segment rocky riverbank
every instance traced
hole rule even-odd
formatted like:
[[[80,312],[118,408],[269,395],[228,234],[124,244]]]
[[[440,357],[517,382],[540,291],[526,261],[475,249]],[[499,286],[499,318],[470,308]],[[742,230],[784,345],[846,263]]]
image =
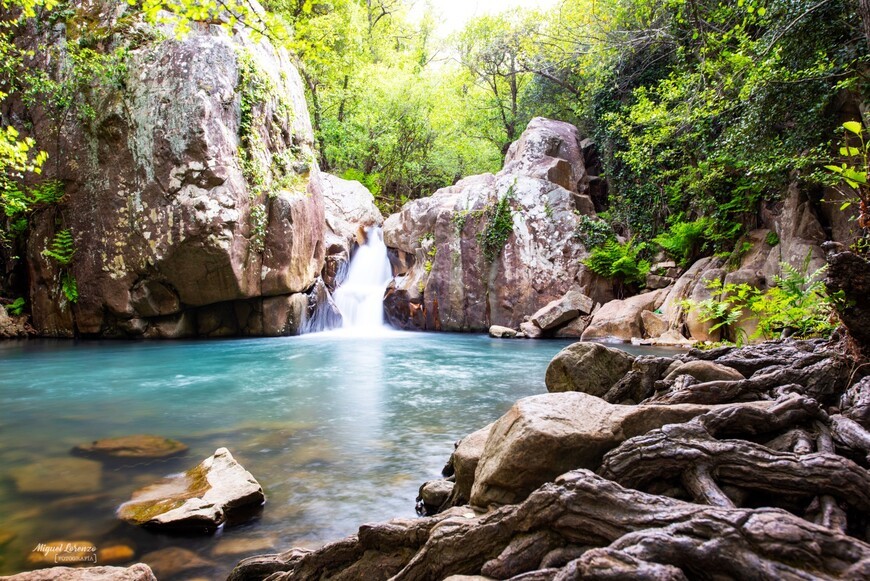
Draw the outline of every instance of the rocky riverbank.
[[[592,579],[682,579],[708,576],[713,569],[721,579],[866,579],[870,573],[870,549],[867,527],[870,517],[870,381],[862,361],[841,342],[783,340],[750,347],[693,351],[673,357],[631,356],[594,343],[575,343],[556,355],[547,372],[548,393],[520,400],[501,419],[460,441],[440,480],[422,485],[420,509],[430,516],[363,525],[357,534],[312,551],[299,549],[242,560],[230,580],[363,579],[492,579],[541,580]]]

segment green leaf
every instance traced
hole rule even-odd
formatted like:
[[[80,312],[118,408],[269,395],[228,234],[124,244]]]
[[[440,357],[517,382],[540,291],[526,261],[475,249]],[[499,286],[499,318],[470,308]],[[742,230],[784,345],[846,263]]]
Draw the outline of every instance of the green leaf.
[[[766,8],[762,7],[759,7],[757,11],[758,15],[761,17],[763,17],[766,13]]]
[[[855,121],[849,121],[844,123],[843,122],[843,127],[847,130],[857,135],[861,135],[862,131],[862,123]]]
[[[850,201],[846,201],[840,206],[839,210],[842,211],[846,209],[851,206],[852,202]]]
[[[829,170],[838,173],[838,174],[842,174],[844,168],[838,167],[840,166],[829,165],[825,165],[824,167]]]

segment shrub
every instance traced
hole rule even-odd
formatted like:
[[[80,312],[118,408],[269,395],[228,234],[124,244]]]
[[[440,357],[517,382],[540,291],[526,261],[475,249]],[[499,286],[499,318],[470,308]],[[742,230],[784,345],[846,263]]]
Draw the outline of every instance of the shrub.
[[[712,221],[705,216],[691,222],[678,221],[671,225],[668,231],[655,237],[652,241],[666,251],[670,257],[677,261],[681,266],[685,266],[699,254],[706,239]]]
[[[649,260],[640,257],[645,248],[645,244],[635,244],[635,239],[634,238],[623,244],[613,239],[607,241],[603,244],[592,249],[590,256],[582,262],[595,273],[605,277],[615,279],[625,285],[642,285],[651,267]]]

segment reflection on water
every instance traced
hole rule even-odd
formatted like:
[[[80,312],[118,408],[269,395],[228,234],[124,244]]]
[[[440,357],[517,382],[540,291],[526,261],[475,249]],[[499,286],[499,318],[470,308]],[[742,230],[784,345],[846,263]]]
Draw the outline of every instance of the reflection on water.
[[[121,544],[133,549],[137,558],[167,547],[182,547],[200,556],[199,575],[222,579],[243,556],[296,546],[311,546],[354,532],[360,523],[414,515],[414,502],[420,482],[437,476],[456,440],[500,416],[515,399],[545,391],[543,376],[548,361],[567,341],[496,341],[482,336],[385,333],[374,339],[329,333],[294,338],[160,343],[66,342],[42,341],[0,342],[0,575],[28,568],[27,558],[37,544],[55,541],[87,541],[106,551]],[[166,475],[188,469],[224,445],[263,484],[268,500],[260,519],[207,538],[176,538],[150,534],[118,522],[113,512],[134,490]],[[137,433],[153,433],[177,439],[191,447],[187,455],[162,461],[102,463],[97,489],[74,493],[18,490],[28,482],[19,475],[44,461],[69,460],[72,446],[91,440]],[[190,570],[176,577],[191,578]]]

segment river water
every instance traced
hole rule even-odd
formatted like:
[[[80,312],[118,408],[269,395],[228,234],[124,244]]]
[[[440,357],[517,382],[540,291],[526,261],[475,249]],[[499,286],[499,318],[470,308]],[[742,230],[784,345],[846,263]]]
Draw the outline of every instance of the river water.
[[[0,574],[31,568],[25,560],[39,542],[88,541],[100,548],[121,544],[134,548],[137,560],[151,551],[173,546],[191,550],[211,565],[174,577],[223,579],[240,557],[298,546],[313,546],[355,532],[360,523],[413,515],[417,489],[423,481],[437,477],[456,440],[501,416],[516,399],[546,391],[543,379],[547,363],[568,341],[497,340],[477,335],[386,333],[371,339],[340,332],[289,338],[163,342],[72,342],[37,340],[0,344]],[[178,538],[144,532],[115,520],[114,511],[137,488],[193,466],[224,445],[266,490],[267,502],[259,519],[208,538]],[[86,493],[34,493],[19,489],[12,476],[16,469],[38,462],[68,459],[72,446],[97,439],[139,433],[156,434],[177,439],[191,447],[183,457],[147,463],[103,464],[99,489]]]

